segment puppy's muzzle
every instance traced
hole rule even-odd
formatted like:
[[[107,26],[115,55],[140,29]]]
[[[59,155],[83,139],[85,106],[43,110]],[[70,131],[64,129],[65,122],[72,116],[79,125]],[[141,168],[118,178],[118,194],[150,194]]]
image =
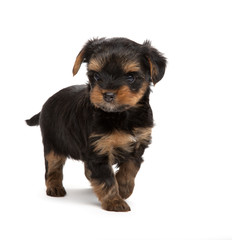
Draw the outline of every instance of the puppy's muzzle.
[[[105,101],[110,103],[111,102],[115,99],[115,93],[111,92],[105,92],[103,95],[103,97]]]

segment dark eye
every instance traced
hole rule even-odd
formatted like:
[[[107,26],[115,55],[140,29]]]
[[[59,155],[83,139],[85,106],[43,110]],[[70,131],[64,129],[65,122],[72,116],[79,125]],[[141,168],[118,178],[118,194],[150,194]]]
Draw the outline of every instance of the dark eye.
[[[99,81],[101,79],[99,73],[97,73],[95,72],[93,76],[93,77],[95,81]]]
[[[134,75],[130,73],[126,75],[126,78],[129,83],[133,83],[135,80],[134,76],[132,76]]]

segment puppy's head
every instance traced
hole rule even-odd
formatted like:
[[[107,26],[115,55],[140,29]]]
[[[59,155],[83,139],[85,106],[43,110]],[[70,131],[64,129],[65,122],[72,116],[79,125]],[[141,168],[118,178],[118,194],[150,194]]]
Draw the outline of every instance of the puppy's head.
[[[149,41],[145,41],[142,45],[125,38],[118,38],[106,39],[102,38],[88,41],[78,55],[73,68],[73,75],[76,75],[82,62],[87,62],[88,75],[91,88],[90,93],[90,100],[96,107],[108,112],[119,112],[124,111],[132,107],[136,107],[145,94],[148,92],[151,83],[155,84],[162,79],[165,71],[166,64],[166,60],[161,53],[151,46]]]

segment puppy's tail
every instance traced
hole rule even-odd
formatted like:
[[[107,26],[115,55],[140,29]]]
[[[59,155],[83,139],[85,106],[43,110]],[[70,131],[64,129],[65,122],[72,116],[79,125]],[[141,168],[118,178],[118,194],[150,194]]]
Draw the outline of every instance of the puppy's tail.
[[[39,113],[35,115],[31,118],[27,120],[26,121],[27,125],[32,126],[38,126],[39,125],[40,113]]]

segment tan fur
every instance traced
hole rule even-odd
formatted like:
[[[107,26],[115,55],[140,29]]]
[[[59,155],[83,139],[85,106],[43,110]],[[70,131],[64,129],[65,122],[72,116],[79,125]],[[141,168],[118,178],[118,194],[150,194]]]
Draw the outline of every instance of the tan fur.
[[[135,128],[133,132],[134,133],[137,144],[136,143],[136,148],[138,148],[140,144],[146,144],[146,143],[151,141],[151,136],[152,128],[148,127],[146,128]]]
[[[110,164],[114,164],[114,158],[115,150],[116,148],[120,148],[124,150],[124,151],[131,152],[133,151],[134,147],[138,148],[141,144],[149,142],[151,139],[151,128],[137,128],[133,131],[133,135],[120,131],[115,130],[115,131],[109,134],[104,135],[100,134],[92,134],[89,138],[100,137],[100,138],[91,144],[94,146],[94,151],[95,151],[100,155],[108,155],[110,163]]]
[[[73,76],[75,76],[79,70],[80,67],[83,61],[84,57],[85,50],[83,49],[82,49],[76,58],[73,68]]]
[[[155,66],[148,57],[148,60],[150,68],[150,72],[151,78],[155,86],[155,82],[154,79],[157,74],[157,70]]]
[[[115,130],[113,133],[105,135],[100,135],[94,134],[90,136],[93,137],[100,137],[100,139],[99,139],[93,143],[94,149],[100,155],[108,155],[111,164],[115,163],[114,162],[114,157],[115,149],[117,148],[121,148],[126,151],[128,152],[132,152],[133,150],[133,146],[132,146],[135,141],[135,139],[132,135],[122,132],[124,131],[119,131]]]
[[[88,180],[91,180],[91,172],[87,166],[86,162],[84,165],[85,169],[85,175]]]
[[[141,65],[137,62],[129,62],[131,61],[127,62],[123,65],[123,69],[125,73],[133,72],[137,72],[141,70],[139,65]]]
[[[148,86],[148,84],[147,82],[143,82],[142,86],[138,92],[132,92],[128,86],[126,85],[122,86],[119,90],[117,96],[117,102],[118,104],[122,104],[126,105],[135,106],[141,98],[142,98],[146,91]]]
[[[90,98],[91,102],[96,106],[104,101],[103,98],[103,93],[101,88],[97,85],[91,90]]]
[[[62,163],[62,166],[65,162],[66,158],[63,156],[55,154],[54,151],[51,151],[50,153],[45,156],[46,160],[48,161],[49,167],[49,168],[54,169],[55,169],[61,165]]]
[[[136,107],[136,106],[139,101],[144,95],[148,87],[148,83],[147,82],[143,82],[142,86],[138,92],[134,92],[130,90],[130,88],[126,85],[124,85],[117,90],[106,89],[102,89],[97,85],[91,90],[90,97],[91,102],[97,107],[99,107],[99,105],[105,105],[114,107],[115,104],[115,106],[126,105],[132,107]],[[103,98],[103,94],[106,92],[111,92],[115,93],[116,96],[114,102],[111,104],[105,102]]]
[[[109,188],[106,187],[105,183],[99,184],[96,180],[92,180],[91,183],[92,186],[94,191],[102,205],[102,208],[109,211],[130,211],[130,207],[127,204],[120,196],[118,190],[118,185],[116,180],[115,179],[115,184]]]
[[[130,160],[128,160],[121,165],[119,170],[116,175],[116,177],[118,184],[119,188],[119,192],[120,196],[124,199],[128,198],[132,193],[134,188],[134,180],[139,169],[139,167],[135,165],[135,162]]]
[[[65,164],[66,158],[63,156],[56,155],[52,150],[50,153],[45,156],[45,158],[47,161],[48,165],[48,169],[46,175],[46,179],[47,193],[48,195],[57,196],[61,196],[65,195],[65,190],[64,190],[62,182],[63,178],[63,174],[62,169],[63,171],[63,165]]]
[[[107,61],[107,59],[101,58],[93,58],[89,61],[88,68],[89,72],[90,70],[98,72],[100,72],[104,66]],[[122,64],[122,67],[125,73],[133,72],[137,72],[141,70],[140,65],[138,62],[129,61],[124,64]]]
[[[113,198],[114,196],[118,194],[118,191],[117,184],[113,185],[111,188],[107,189],[105,183],[99,184],[97,181],[93,180],[92,179],[91,184],[92,186],[94,191],[96,194],[99,200],[102,202],[107,199]]]
[[[92,71],[99,72],[101,71],[104,64],[103,62],[97,59],[94,59],[94,58],[90,60],[88,66],[88,71]]]

